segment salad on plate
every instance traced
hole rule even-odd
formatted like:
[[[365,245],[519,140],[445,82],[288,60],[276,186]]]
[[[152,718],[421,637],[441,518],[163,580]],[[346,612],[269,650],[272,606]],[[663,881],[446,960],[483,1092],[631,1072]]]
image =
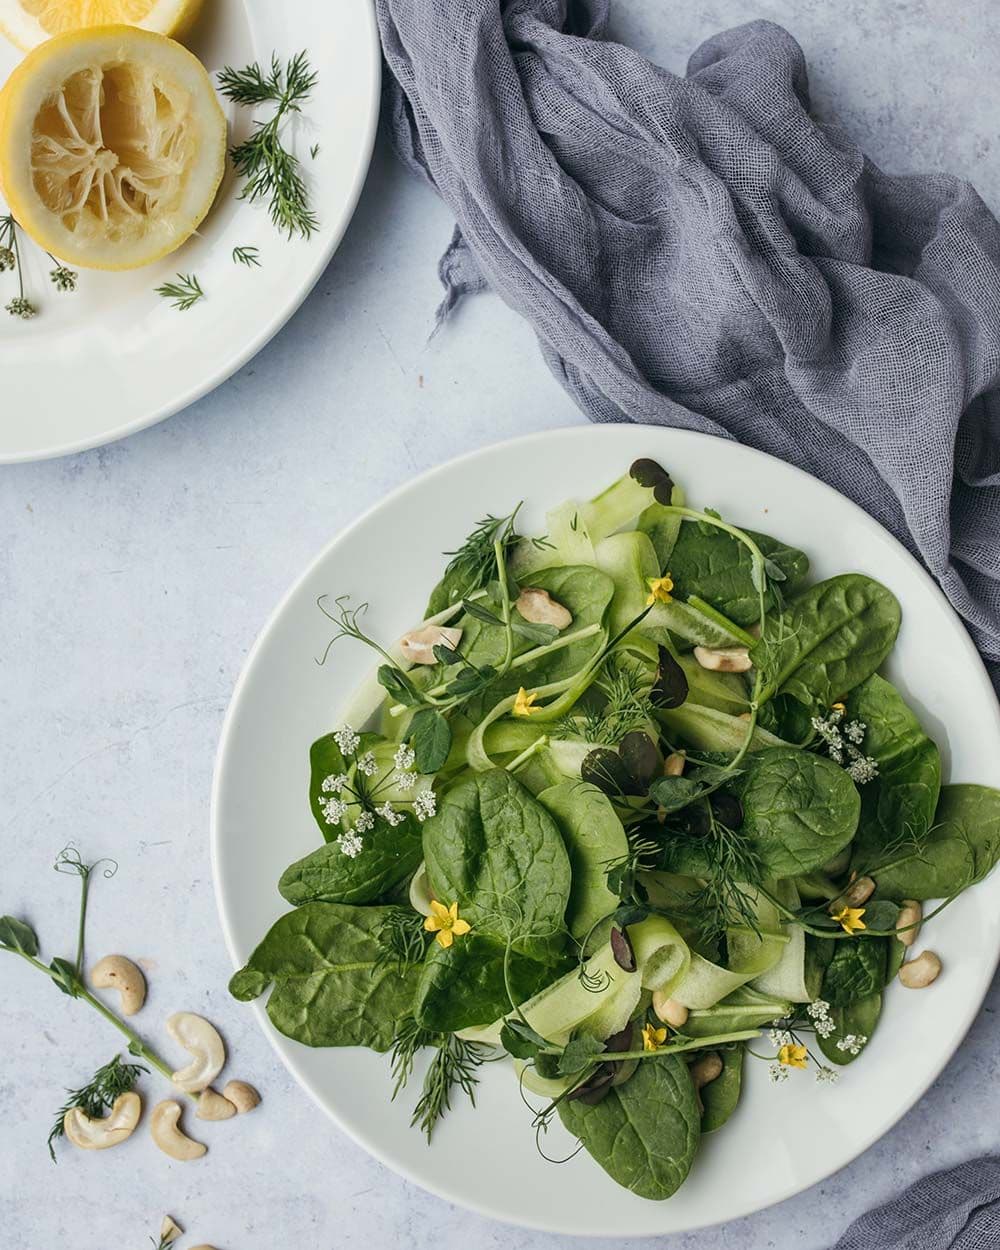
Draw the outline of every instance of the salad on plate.
[[[517,513],[484,519],[452,554],[420,623],[394,644],[365,633],[364,607],[345,596],[319,603],[337,626],[331,645],[349,637],[377,651],[380,664],[329,732],[310,746],[309,804],[324,843],[284,870],[277,887],[292,909],[278,919],[229,984],[238,1000],[267,997],[267,1014],[278,1031],[310,1047],[362,1046],[390,1054],[388,1094],[395,1098],[420,1064],[424,1077],[412,1119],[428,1136],[459,1094],[473,1099],[482,1063],[510,1059],[512,1097],[525,1101],[525,1125],[545,1157],[559,1158],[546,1132],[556,1118],[615,1181],[645,1199],[668,1199],[689,1175],[702,1135],[721,1129],[737,1107],[747,1067],[760,1060],[772,1079],[834,1081],[869,1045],[891,984],[922,990],[943,973],[938,956],[923,944],[922,926],[991,870],[1000,854],[1000,792],[980,784],[943,785],[940,752],[898,690],[878,672],[897,639],[901,610],[890,589],[856,572],[810,583],[808,555],[778,539],[740,528],[709,508],[695,509],[662,465],[644,458],[593,500],[554,507],[543,536],[520,536]]]

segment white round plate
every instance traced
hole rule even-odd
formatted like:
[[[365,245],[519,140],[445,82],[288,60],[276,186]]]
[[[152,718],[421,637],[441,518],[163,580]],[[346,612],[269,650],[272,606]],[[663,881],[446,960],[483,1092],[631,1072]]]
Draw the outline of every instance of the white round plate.
[[[398,490],[336,539],[288,594],[255,646],[235,692],[224,729],[215,778],[212,831],[217,897],[229,951],[239,967],[285,906],[275,886],[284,867],[320,843],[308,806],[308,745],[338,724],[337,714],[371,662],[349,639],[337,643],[325,668],[316,667],[332,629],[316,607],[316,596],[348,594],[373,603],[366,624],[376,636],[393,640],[416,622],[444,563],[440,552],[454,548],[484,513],[505,514],[523,497],[522,532],[540,532],[546,509],[570,497],[589,498],[642,455],[663,463],[696,503],[715,507],[735,522],[792,540],[810,555],[816,578],[856,569],[879,579],[897,593],[903,608],[903,626],[888,670],[941,747],[949,780],[1000,784],[1000,710],[976,651],[946,600],[909,554],[859,508],[797,469],[740,445],[689,432],[634,426],[604,426],[556,431],[510,442],[453,461]],[[391,1103],[387,1058],[362,1050],[310,1050],[275,1033],[259,1003],[254,1007],[282,1060],[323,1109],[373,1155],[439,1196],[502,1220],[562,1233],[621,1237],[670,1233],[733,1219],[794,1195],[845,1165],[890,1128],[923,1093],[948,1061],[975,1016],[993,974],[1000,948],[1000,875],[994,874],[933,921],[933,942],[947,972],[926,994],[891,987],[879,1028],[862,1060],[845,1070],[839,1086],[817,1085],[805,1071],[774,1087],[763,1063],[748,1061],[748,1085],[734,1118],[704,1142],[687,1183],[668,1202],[648,1202],[619,1187],[583,1152],[562,1167],[549,1164],[536,1153],[530,1119],[507,1063],[484,1067],[476,1109],[460,1098],[429,1146],[408,1122],[414,1091]],[[546,1138],[546,1153],[558,1159],[572,1152],[573,1142],[557,1122]]]
[[[1,310],[17,290],[13,273],[0,274],[0,374],[5,392],[0,417],[0,464],[77,452],[124,437],[177,412],[222,382],[260,350],[298,308],[328,263],[351,218],[369,166],[378,117],[380,49],[371,0],[337,0],[337,4],[278,4],[271,0],[209,0],[189,44],[213,75],[225,66],[242,67],[255,60],[267,67],[275,52],[283,62],[304,48],[319,78],[290,133],[321,227],[308,240],[281,236],[269,220],[266,205],[238,199],[241,185],[230,166],[214,207],[197,236],[160,262],[125,274],[81,270],[77,292],[58,294],[50,283],[48,257],[22,236],[26,292],[40,312],[30,321],[15,320]],[[207,297],[186,312],[177,311],[154,290],[179,274],[195,273]],[[253,113],[222,101],[230,120],[230,139],[238,142],[250,132]],[[0,85],[22,55],[0,37]],[[259,248],[260,269],[235,264],[231,252],[240,245]]]

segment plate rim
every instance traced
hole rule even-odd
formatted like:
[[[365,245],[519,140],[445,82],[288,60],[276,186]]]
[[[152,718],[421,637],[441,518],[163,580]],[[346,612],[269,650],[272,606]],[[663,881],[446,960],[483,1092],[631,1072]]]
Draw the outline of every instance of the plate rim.
[[[353,218],[371,166],[381,110],[382,59],[381,46],[373,0],[360,0],[368,35],[368,58],[371,90],[365,102],[366,120],[358,162],[352,173],[349,192],[344,201],[340,219],[323,244],[317,248],[314,261],[301,285],[297,287],[250,340],[197,383],[178,396],[111,430],[41,449],[11,452],[0,449],[0,466],[47,461],[110,445],[162,422],[193,405],[227,381],[264,349],[298,311],[316,286],[335,254]]]
[[[266,643],[301,586],[343,544],[376,513],[440,475],[515,445],[528,447],[539,442],[614,437],[624,430],[645,429],[652,439],[677,437],[707,444],[719,441],[718,436],[681,428],[624,422],[552,428],[498,441],[462,453],[405,480],[350,521],[329,540],[288,587],[255,638],[236,681],[222,725],[213,770],[210,806],[210,856],[215,900],[226,948],[235,971],[241,967],[221,881],[220,862],[220,804],[224,773],[227,768],[227,744],[249,684],[251,674]],[[924,1081],[902,1099],[890,1121],[860,1138],[849,1156],[804,1187],[793,1183],[765,1202],[728,1215],[721,1221],[706,1217],[666,1231],[648,1225],[644,1231],[612,1234],[620,1239],[678,1235],[717,1226],[760,1213],[823,1184],[852,1163],[892,1130],[926,1094],[956,1053],[979,1014],[1000,962],[1000,939],[990,956],[978,964],[979,982],[955,1028],[952,1043]],[[446,1184],[415,1173],[410,1167],[386,1156],[377,1142],[342,1119],[295,1066],[293,1042],[274,1029],[261,1002],[251,1003],[257,1021],[287,1071],[310,1098],[342,1132],[391,1171],[438,1198],[507,1225],[552,1234],[592,1239],[611,1235],[605,1229],[568,1232],[565,1226],[553,1221],[519,1220],[481,1200],[470,1200]],[[925,589],[937,598],[957,629],[964,655],[992,700],[994,731],[1000,739],[1000,703],[983,661],[964,622],[926,568],[895,536],[858,504],[802,468],[759,449],[736,443],[750,457],[774,461],[824,494],[831,495],[880,530],[904,558]],[[1000,889],[1000,874],[993,881],[994,892]]]

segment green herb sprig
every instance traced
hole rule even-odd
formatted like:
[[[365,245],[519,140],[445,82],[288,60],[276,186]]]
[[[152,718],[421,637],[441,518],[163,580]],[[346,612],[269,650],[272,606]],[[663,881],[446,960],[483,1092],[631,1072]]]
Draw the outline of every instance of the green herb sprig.
[[[433,1047],[436,1051],[425,1074],[421,1094],[415,1106],[410,1126],[418,1126],[429,1142],[439,1120],[450,1109],[453,1095],[458,1089],[475,1105],[475,1089],[479,1079],[477,1070],[488,1058],[489,1048],[483,1044],[463,1040],[454,1034],[434,1032],[423,1028],[410,1017],[399,1025],[391,1053],[392,1075],[394,1079],[393,1101],[406,1085],[412,1072],[416,1056],[423,1049]]]
[[[239,106],[252,107],[270,103],[276,106],[269,120],[256,120],[250,137],[232,149],[230,155],[237,173],[248,180],[239,197],[253,202],[266,198],[272,223],[290,238],[295,234],[307,238],[319,228],[318,218],[310,206],[308,192],[297,157],[282,144],[283,127],[291,114],[298,113],[315,86],[317,76],[310,66],[304,49],[282,66],[276,54],[272,58],[270,71],[266,73],[256,61],[240,70],[227,67],[218,74],[221,93]]]
[[[206,296],[195,274],[176,274],[177,282],[166,283],[155,289],[155,293],[171,301],[174,308],[180,311],[187,311]]]

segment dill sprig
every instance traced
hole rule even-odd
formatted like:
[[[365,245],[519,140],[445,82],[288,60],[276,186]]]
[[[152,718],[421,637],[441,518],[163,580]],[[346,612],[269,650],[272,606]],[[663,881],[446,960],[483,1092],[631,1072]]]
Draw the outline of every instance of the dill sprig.
[[[23,274],[18,237],[18,226],[12,215],[0,216],[0,272],[16,271],[18,283],[18,295],[4,306],[9,315],[25,320],[36,316],[37,308],[25,297]]]
[[[704,813],[707,824],[697,843],[705,867],[704,875],[699,874],[698,887],[687,894],[685,901],[671,906],[670,913],[695,935],[696,943],[704,949],[710,949],[723,939],[728,929],[745,927],[759,934],[760,926],[757,914],[755,886],[762,882],[763,872],[759,857],[745,833],[731,828],[718,819],[709,802],[702,802],[699,807]],[[665,830],[664,852],[668,860],[670,847],[690,846],[691,835]]]
[[[192,274],[185,275],[177,274],[177,282],[166,283],[155,289],[155,293],[172,301],[172,306],[179,311],[186,311],[204,298],[205,294],[196,275]]]
[[[483,1044],[466,1041],[453,1034],[435,1032],[421,1027],[412,1017],[401,1021],[394,1040],[391,1057],[394,1084],[392,1099],[405,1087],[412,1072],[416,1055],[422,1049],[433,1047],[436,1051],[424,1077],[421,1095],[416,1104],[411,1119],[411,1126],[418,1126],[429,1142],[438,1121],[451,1107],[452,1095],[456,1088],[463,1091],[475,1105],[475,1087],[478,1083],[477,1069],[487,1058],[488,1047]]]
[[[499,544],[504,560],[519,540],[515,527],[516,518],[522,506],[520,502],[508,516],[498,517],[489,514],[478,522],[459,548],[443,553],[450,558],[445,570],[445,576],[453,578],[457,585],[452,599],[463,599],[485,588],[497,574],[495,544]]]
[[[252,107],[267,103],[275,104],[274,114],[267,120],[256,120],[250,137],[232,149],[230,155],[237,173],[248,179],[240,197],[252,201],[267,199],[272,223],[289,237],[296,233],[307,238],[319,227],[318,219],[309,205],[307,188],[301,174],[299,161],[281,142],[282,129],[290,114],[298,112],[316,84],[317,74],[310,69],[307,53],[303,50],[282,66],[276,54],[272,58],[270,72],[266,73],[256,62],[240,70],[227,67],[219,73],[220,90],[226,97],[241,106]]]
[[[259,259],[259,249],[254,246],[247,245],[235,247],[232,252],[232,258],[235,263],[241,264],[249,268],[254,267],[261,267],[261,263]]]
[[[612,656],[607,662],[603,676],[594,683],[594,689],[603,696],[604,702],[601,707],[584,709],[580,714],[564,716],[553,728],[552,737],[580,739],[602,745],[617,746],[628,732],[647,728],[653,712],[649,697],[649,677],[637,666]]]
[[[64,1135],[64,1118],[71,1109],[80,1108],[89,1118],[98,1118],[110,1110],[119,1096],[132,1090],[142,1074],[149,1072],[143,1065],[122,1062],[121,1055],[115,1055],[110,1061],[97,1070],[85,1085],[75,1090],[67,1090],[68,1098],[56,1114],[47,1142],[51,1159],[56,1162],[55,1142]]]

